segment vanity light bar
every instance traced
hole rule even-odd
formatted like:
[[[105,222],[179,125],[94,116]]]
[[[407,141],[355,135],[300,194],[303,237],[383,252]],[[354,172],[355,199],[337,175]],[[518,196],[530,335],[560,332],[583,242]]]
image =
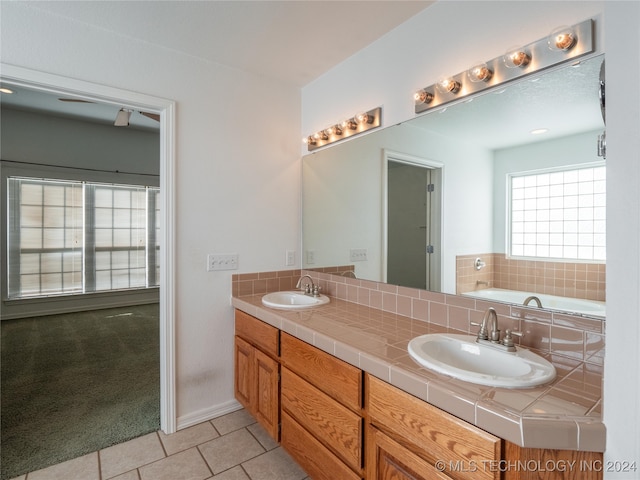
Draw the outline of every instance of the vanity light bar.
[[[324,146],[331,144],[379,127],[381,123],[382,108],[378,107],[371,110],[357,114],[350,118],[326,128],[309,136],[304,138],[303,141],[307,146],[308,151],[312,151]]]
[[[437,83],[424,88],[414,93],[415,110],[416,114],[442,106],[473,94],[569,61],[594,51],[593,20],[589,19],[576,25],[555,29],[549,36],[524,46],[509,49],[505,54],[486,62],[474,65],[468,70],[454,76],[440,79]]]

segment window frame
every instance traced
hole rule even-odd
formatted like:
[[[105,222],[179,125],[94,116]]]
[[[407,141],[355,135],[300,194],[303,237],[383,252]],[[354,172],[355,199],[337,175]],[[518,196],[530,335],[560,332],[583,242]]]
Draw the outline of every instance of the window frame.
[[[3,159],[1,163],[0,174],[0,193],[2,197],[2,233],[0,237],[2,252],[1,290],[2,300],[5,305],[14,305],[39,304],[43,302],[64,302],[68,300],[74,302],[67,307],[62,307],[71,311],[77,308],[70,305],[103,305],[118,304],[131,301],[123,299],[134,296],[144,303],[158,298],[159,286],[117,290],[108,290],[92,292],[68,294],[56,294],[43,296],[15,297],[10,298],[8,290],[8,276],[9,262],[13,262],[17,259],[9,253],[8,236],[9,221],[8,214],[8,177],[17,177],[65,181],[73,181],[86,182],[110,185],[143,185],[160,189],[160,175],[154,174],[113,172],[81,168],[54,166],[19,162]],[[158,205],[163,204],[159,196],[156,200]]]
[[[513,254],[512,232],[513,230],[513,210],[512,205],[513,183],[513,179],[517,177],[522,177],[563,172],[575,171],[585,169],[593,169],[602,167],[606,167],[606,161],[602,160],[597,162],[587,162],[540,169],[512,172],[506,174],[506,205],[505,252],[505,256],[509,259],[529,261],[539,261],[565,263],[579,263],[606,264],[606,259],[562,257],[552,256],[535,256],[519,255]]]

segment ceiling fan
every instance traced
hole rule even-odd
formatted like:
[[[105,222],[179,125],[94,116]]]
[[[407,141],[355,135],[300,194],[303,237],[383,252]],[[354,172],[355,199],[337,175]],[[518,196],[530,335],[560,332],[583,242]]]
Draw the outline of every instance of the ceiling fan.
[[[114,122],[114,126],[120,127],[124,127],[129,126],[129,121],[131,116],[136,110],[125,108],[124,107],[119,110],[117,114]],[[136,111],[140,114],[155,121],[160,122],[160,116],[159,114],[142,111]],[[59,98],[59,100],[63,102],[82,103],[96,103],[88,100],[69,98]]]

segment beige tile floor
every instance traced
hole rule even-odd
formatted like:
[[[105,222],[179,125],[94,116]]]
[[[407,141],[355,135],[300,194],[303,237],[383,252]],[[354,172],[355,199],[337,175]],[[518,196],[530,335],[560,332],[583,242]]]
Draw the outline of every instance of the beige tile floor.
[[[59,464],[18,477],[12,480],[233,480],[309,480],[306,474],[245,410],[240,410],[215,419],[187,428],[171,435],[156,432]]]

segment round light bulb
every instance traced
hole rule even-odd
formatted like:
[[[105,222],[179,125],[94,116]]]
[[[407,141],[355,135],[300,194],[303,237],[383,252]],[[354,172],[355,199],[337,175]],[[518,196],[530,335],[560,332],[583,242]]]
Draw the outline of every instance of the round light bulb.
[[[506,53],[503,57],[503,61],[506,67],[511,68],[525,67],[530,63],[531,59],[528,53],[521,49],[513,49]]]
[[[369,117],[368,113],[364,112],[363,113],[359,113],[354,117],[357,123],[360,124],[368,123],[369,121]]]
[[[493,71],[489,69],[486,63],[479,63],[468,70],[467,75],[471,82],[487,82],[491,79],[493,75]]]
[[[572,27],[563,26],[555,29],[551,32],[548,38],[548,46],[551,50],[558,51],[566,51],[571,49],[576,43],[577,37]]]
[[[436,85],[436,89],[441,93],[445,94],[446,93],[451,93],[455,94],[459,91],[461,87],[460,83],[452,78],[441,78]]]
[[[414,101],[420,104],[426,104],[430,103],[433,99],[434,98],[433,94],[424,90],[420,90],[414,94]]]

